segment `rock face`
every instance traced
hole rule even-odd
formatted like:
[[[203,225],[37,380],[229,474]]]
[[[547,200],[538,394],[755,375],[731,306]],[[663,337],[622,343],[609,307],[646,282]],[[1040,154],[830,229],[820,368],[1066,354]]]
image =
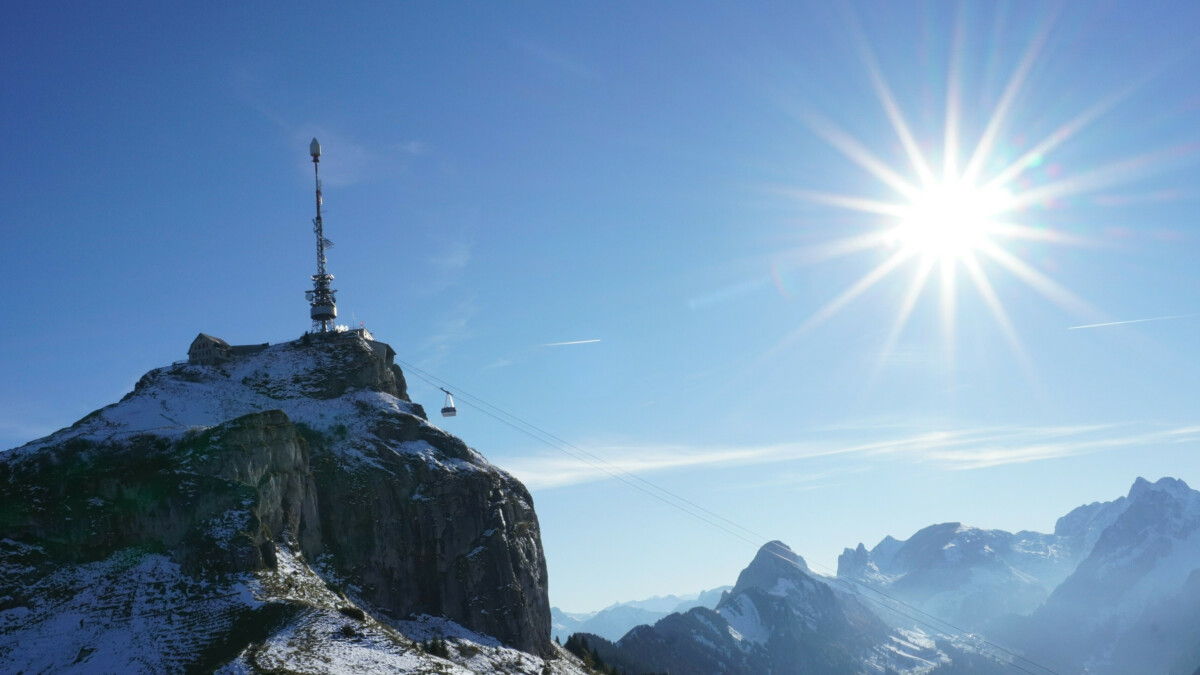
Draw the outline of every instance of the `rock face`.
[[[741,673],[847,673],[901,671],[930,666],[941,658],[931,641],[895,633],[855,598],[842,595],[809,572],[804,560],[781,542],[771,542],[763,546],[729,593],[725,594],[714,611],[701,607],[667,616],[651,626],[638,626],[614,644],[593,635],[587,638],[605,660],[634,672]]]
[[[985,530],[949,523],[922,529],[905,542],[888,537],[873,549],[846,549],[839,559],[838,577],[853,581],[856,587],[883,589],[888,594],[960,628],[969,629],[1016,650],[1035,663],[1062,673],[1187,673],[1200,661],[1200,612],[1200,494],[1178,479],[1164,478],[1153,483],[1139,477],[1127,495],[1111,501],[1080,506],[1058,520],[1053,534]],[[911,617],[881,609],[879,614],[895,625],[911,624]]]
[[[17,644],[44,639],[50,625],[63,621],[46,594],[72,598],[81,625],[117,621],[85,596],[97,587],[123,588],[119,570],[153,563],[183,594],[177,607],[161,597],[153,612],[212,606],[191,631],[192,638],[142,648],[150,662],[167,669],[210,669],[261,647],[283,616],[262,612],[263,602],[295,607],[286,579],[279,593],[263,591],[263,575],[281,575],[280,559],[292,560],[293,577],[314,580],[334,602],[364,607],[369,621],[399,624],[420,614],[442,617],[526,653],[553,655],[545,563],[531,498],[523,486],[459,440],[428,423],[421,407],[408,401],[403,376],[378,347],[356,335],[311,336],[216,366],[177,365],[149,372],[126,398],[51,436],[0,455],[0,661],[36,669],[95,666],[105,638],[60,661],[17,663]],[[120,614],[130,627],[139,621],[137,606],[129,605]],[[255,630],[229,631],[241,621],[255,624]]]
[[[1058,520],[1053,535],[1023,530],[1017,533],[966,526],[957,522],[928,526],[903,541],[887,536],[870,551],[861,543],[854,549],[846,548],[838,560],[838,577],[877,589],[963,629],[978,631],[1006,615],[1026,615],[1038,608],[1094,548],[1102,533],[1120,517],[1130,503],[1125,496],[1113,501],[1080,506]],[[907,619],[884,614],[887,619],[902,623]]]
[[[1128,672],[1188,672],[1198,655],[1200,607],[1200,492],[1191,489],[1181,480],[1165,478],[1153,483],[1139,477],[1121,503],[1121,510],[1096,539],[1093,547],[1070,576],[1059,585],[1040,608],[1004,636],[1063,672],[1123,673]]]
[[[997,617],[1014,613],[1028,613],[1040,605],[1059,582],[1069,574],[1079,559],[1079,538],[1028,532],[1011,533],[964,526],[959,523],[945,523],[924,528],[904,542],[888,536],[869,552],[861,543],[856,549],[845,549],[838,561],[838,577],[877,589],[964,629],[978,630]]]
[[[173,560],[190,570],[224,572],[253,571],[273,561],[270,532],[291,532],[315,545],[321,541],[308,448],[282,411],[249,414],[176,441],[144,434],[117,442],[74,438],[25,456],[1,455],[0,466],[0,485],[6,486],[0,508],[0,529],[5,539],[40,546],[52,562],[63,563],[90,562],[130,547],[151,547],[172,552]],[[219,522],[237,520],[237,536],[221,542]]]

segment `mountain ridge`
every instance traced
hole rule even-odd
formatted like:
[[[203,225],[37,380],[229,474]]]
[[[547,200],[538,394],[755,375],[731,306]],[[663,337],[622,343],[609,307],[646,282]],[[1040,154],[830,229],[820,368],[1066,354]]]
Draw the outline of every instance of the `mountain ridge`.
[[[354,333],[308,336],[216,365],[176,364],[148,372],[126,397],[47,437],[0,454],[0,580],[0,662],[31,670],[156,672],[195,668],[265,673],[279,666],[303,672],[341,654],[354,663],[407,670],[441,662],[452,672],[576,672],[579,666],[550,641],[545,564],[533,501],[522,485],[458,439],[429,424],[421,407],[407,400],[402,375],[373,341]],[[427,624],[460,637],[430,654],[403,632]],[[191,628],[185,634],[153,616],[175,617]],[[45,650],[18,649],[17,645],[42,644]],[[497,671],[497,663],[524,664]],[[63,621],[79,623],[64,634]]]

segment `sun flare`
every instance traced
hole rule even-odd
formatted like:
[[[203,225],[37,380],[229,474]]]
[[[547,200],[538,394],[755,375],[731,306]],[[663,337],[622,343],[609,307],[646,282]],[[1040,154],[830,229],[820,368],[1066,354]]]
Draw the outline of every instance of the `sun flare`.
[[[909,126],[865,38],[856,41],[872,85],[906,159],[907,166],[888,161],[830,119],[810,109],[800,109],[798,116],[820,139],[895,194],[894,200],[786,186],[783,190],[789,197],[866,215],[879,229],[798,250],[803,265],[866,252],[884,253],[882,260],[813,312],[772,351],[779,350],[850,305],[872,289],[911,270],[880,358],[887,358],[921,301],[933,295],[939,306],[947,360],[954,360],[957,307],[970,294],[984,305],[1027,373],[1032,372],[1016,329],[1002,299],[1013,291],[993,283],[1007,276],[1081,318],[1103,315],[1041,269],[1030,249],[1055,244],[1080,244],[1086,241],[1033,220],[1043,205],[1100,188],[1130,175],[1131,161],[1117,161],[1077,175],[1060,176],[1056,171],[1042,171],[1047,156],[1111,108],[1124,94],[1106,98],[1067,121],[1039,140],[1009,139],[1006,134],[1018,96],[1045,40],[1048,25],[1029,43],[972,146],[965,145],[959,53],[963,46],[956,41],[948,66],[945,117],[941,143],[931,137],[918,138]]]
[[[996,219],[1012,207],[1012,195],[1002,188],[978,188],[962,181],[949,181],[930,186],[920,193],[903,211],[900,221],[890,234],[905,252],[919,256],[923,259],[945,263],[959,261],[983,248],[997,232],[998,226]]]

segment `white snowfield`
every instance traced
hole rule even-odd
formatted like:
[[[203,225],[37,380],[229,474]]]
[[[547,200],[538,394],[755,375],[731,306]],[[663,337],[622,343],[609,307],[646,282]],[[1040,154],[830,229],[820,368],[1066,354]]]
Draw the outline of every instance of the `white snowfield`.
[[[161,674],[196,670],[195,653],[212,651],[214,672],[227,675],[272,672],[301,673],[444,673],[448,674],[503,673],[530,675],[582,675],[586,671],[577,659],[561,650],[555,658],[544,659],[500,645],[496,640],[470,631],[444,618],[424,617],[417,621],[384,623],[364,612],[362,621],[340,611],[358,606],[348,598],[333,591],[302,557],[281,546],[276,569],[233,577],[219,584],[200,581],[185,574],[165,556],[132,551],[119,553],[96,563],[66,567],[31,589],[32,605],[0,612],[0,659],[4,672]],[[279,625],[263,642],[222,659],[219,650],[223,636],[239,627],[239,619],[272,603],[284,612]],[[425,652],[419,643],[436,637],[446,640],[448,654],[444,659]]]
[[[253,573],[202,577],[187,574],[166,555],[128,548],[99,561],[63,567],[40,580],[18,602],[0,603],[0,649],[0,672],[157,674],[208,670],[220,673],[505,673],[535,675],[582,675],[587,672],[578,659],[555,646],[557,653],[546,659],[506,647],[490,636],[474,633],[447,619],[431,617],[399,622],[374,611],[325,566],[282,544],[276,550],[277,567]],[[341,462],[378,465],[372,456],[383,447],[455,471],[497,471],[479,454],[470,449],[466,461],[445,456],[425,441],[392,442],[375,435],[373,425],[390,414],[416,414],[415,406],[386,393],[352,388],[334,399],[311,396],[327,377],[324,370],[338,365],[332,355],[286,343],[215,366],[177,364],[149,372],[133,393],[55,434],[5,453],[5,460],[20,464],[42,450],[75,438],[102,444],[148,434],[176,440],[250,413],[280,409],[293,421],[340,440],[331,445]],[[38,553],[32,546],[0,538],[0,576],[20,574],[21,559]],[[232,511],[211,524],[212,533],[239,527],[247,513]],[[231,634],[254,632],[257,637],[239,653],[222,651]],[[421,644],[435,638],[445,641],[445,657],[437,655]]]
[[[369,426],[376,413],[416,414],[415,406],[386,393],[353,388],[337,398],[314,399],[312,393],[326,377],[324,370],[339,365],[329,355],[293,342],[274,345],[261,352],[239,357],[219,366],[179,364],[153,370],[144,377],[138,388],[119,402],[102,408],[70,427],[8,452],[22,456],[76,437],[92,441],[118,440],[143,433],[176,439],[190,432],[201,431],[247,414],[279,409],[291,420],[324,433],[336,432],[350,440],[333,448],[343,460],[354,463],[377,464],[354,440],[375,437]],[[494,469],[480,453],[470,450],[471,461],[440,459],[427,443],[391,444],[397,452],[418,454],[447,468],[473,470],[483,467]],[[353,336],[341,340],[362,340]]]

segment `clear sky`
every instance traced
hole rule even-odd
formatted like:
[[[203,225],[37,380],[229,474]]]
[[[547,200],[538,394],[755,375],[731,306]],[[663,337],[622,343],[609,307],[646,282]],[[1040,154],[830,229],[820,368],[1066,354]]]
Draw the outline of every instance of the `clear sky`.
[[[780,538],[828,574],[842,548],[950,520],[998,529],[1047,531],[1073,506],[1123,495],[1137,475],[1200,482],[1200,60],[1195,46],[1200,4],[1137,1],[1070,3],[397,3],[190,3],[19,3],[8,6],[0,35],[0,177],[9,329],[0,333],[0,448],[21,445],[122,397],[145,371],[181,359],[200,330],[240,344],[294,339],[310,328],[304,296],[314,269],[310,138],[322,141],[329,265],[345,324],[364,323],[403,360],[562,439],[543,444],[465,405],[444,426],[531,487],[542,526],[553,603],[569,611],[732,583],[763,540]],[[564,441],[652,484],[620,480],[559,450]],[[435,411],[442,395],[409,371],[412,397]],[[682,509],[647,494],[664,488]]]

